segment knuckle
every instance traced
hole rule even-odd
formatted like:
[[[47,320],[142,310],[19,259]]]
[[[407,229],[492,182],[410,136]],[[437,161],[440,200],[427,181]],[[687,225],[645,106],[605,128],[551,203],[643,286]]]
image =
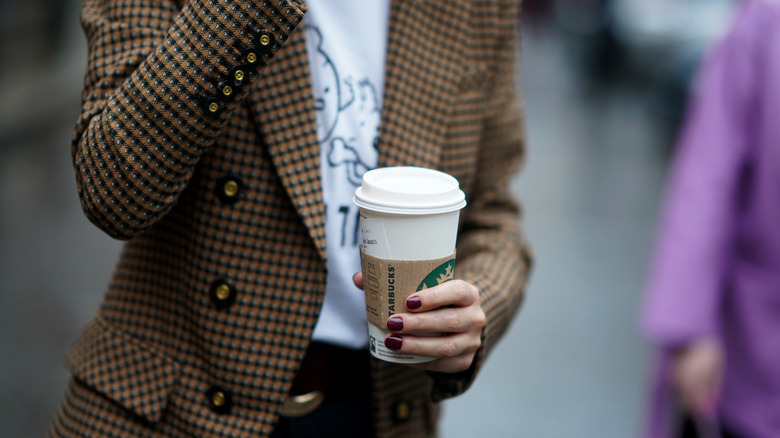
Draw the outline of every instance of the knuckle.
[[[469,344],[468,352],[474,353],[481,347],[482,343],[480,337],[474,337],[472,341]]]
[[[458,358],[456,362],[456,365],[457,371],[464,371],[468,369],[471,365],[473,361],[473,357],[469,356],[463,356],[459,358]]]
[[[486,316],[484,312],[480,308],[479,311],[476,316],[474,322],[477,328],[481,330],[486,324],[487,322]]]
[[[417,331],[420,327],[424,326],[424,314],[410,314],[404,317],[404,327],[405,331]]]
[[[445,331],[450,332],[456,332],[460,330],[462,326],[461,318],[453,312],[447,314],[444,318],[444,325]]]
[[[448,340],[441,346],[441,356],[447,358],[452,358],[458,355],[459,349],[455,342],[452,340]]]
[[[476,287],[469,283],[463,280],[456,280],[458,298],[463,301],[470,302],[475,301],[478,297],[478,291]]]
[[[436,287],[430,289],[432,298],[435,305],[437,305],[441,302],[443,298],[442,289],[438,287]]]
[[[470,285],[466,282],[462,280],[457,280],[456,286],[457,286],[455,290],[457,294],[457,297],[461,300],[466,300],[472,297],[470,291],[469,287]]]

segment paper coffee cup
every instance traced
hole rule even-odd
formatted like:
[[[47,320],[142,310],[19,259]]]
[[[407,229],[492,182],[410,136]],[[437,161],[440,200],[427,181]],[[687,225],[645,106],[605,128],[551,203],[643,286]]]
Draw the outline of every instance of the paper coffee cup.
[[[434,360],[430,357],[402,354],[385,347],[384,340],[390,333],[386,328],[386,320],[394,314],[406,312],[405,302],[407,297],[420,290],[437,285],[452,278],[454,264],[459,212],[467,203],[456,179],[445,173],[420,167],[386,167],[364,173],[362,185],[355,192],[354,202],[360,209],[360,223],[362,234],[361,257],[369,332],[370,351],[373,356],[387,361],[399,363],[419,363]]]

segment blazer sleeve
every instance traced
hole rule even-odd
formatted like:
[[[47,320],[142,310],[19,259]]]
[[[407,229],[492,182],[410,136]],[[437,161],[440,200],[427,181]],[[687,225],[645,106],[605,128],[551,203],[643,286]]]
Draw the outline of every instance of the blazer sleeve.
[[[462,373],[448,375],[434,372],[434,399],[456,396],[468,388],[490,352],[507,329],[523,300],[525,287],[532,263],[532,255],[520,227],[521,219],[520,208],[509,186],[524,160],[525,150],[524,126],[516,78],[517,72],[518,10],[515,2],[504,2],[499,13],[499,25],[492,29],[498,34],[490,83],[475,183],[468,200],[469,205],[464,211],[458,241],[458,256],[455,272],[456,277],[467,281],[479,288],[482,308],[486,315],[486,325],[483,330],[482,344],[470,369]]]
[[[719,313],[738,221],[740,187],[750,155],[749,148],[752,86],[755,75],[752,49],[743,28],[739,26],[710,53],[699,72],[696,93],[691,103],[669,176],[652,269],[649,278],[643,307],[642,324],[644,331],[653,341],[668,347],[680,346],[697,338],[719,335]]]
[[[142,2],[127,0],[84,0],[81,18],[90,48],[82,98],[82,107],[73,138],[72,155],[80,200],[86,217],[114,238],[128,239],[146,230],[169,211],[187,185],[201,156],[219,135],[230,113],[246,95],[259,70],[269,63],[302,19],[306,7],[301,2],[290,0],[250,0],[238,2],[216,2],[208,0],[157,0]]]

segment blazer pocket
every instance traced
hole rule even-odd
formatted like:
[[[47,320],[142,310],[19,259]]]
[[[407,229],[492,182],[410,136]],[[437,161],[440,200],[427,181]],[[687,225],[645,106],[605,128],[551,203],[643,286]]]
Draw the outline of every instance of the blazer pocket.
[[[181,366],[164,355],[145,346],[137,340],[113,328],[101,316],[96,316],[85,327],[65,360],[65,364],[73,376],[100,393],[137,415],[153,423],[159,422],[170,395],[181,374]]]

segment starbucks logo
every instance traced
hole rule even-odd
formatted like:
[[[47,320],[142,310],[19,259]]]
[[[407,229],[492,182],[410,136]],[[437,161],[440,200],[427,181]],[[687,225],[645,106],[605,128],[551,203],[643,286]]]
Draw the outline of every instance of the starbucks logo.
[[[444,262],[429,273],[417,287],[416,291],[420,291],[432,287],[434,287],[447,281],[452,280],[455,260],[454,258]]]

